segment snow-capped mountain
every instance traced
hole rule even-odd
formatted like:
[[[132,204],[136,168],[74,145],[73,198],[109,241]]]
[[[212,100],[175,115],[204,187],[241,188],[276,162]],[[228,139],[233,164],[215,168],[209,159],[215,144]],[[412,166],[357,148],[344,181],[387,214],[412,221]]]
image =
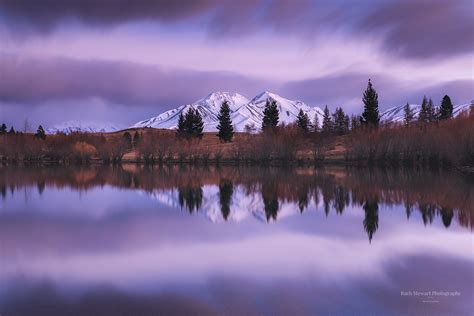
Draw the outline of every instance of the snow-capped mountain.
[[[403,122],[404,118],[404,109],[405,105],[399,105],[401,106],[396,106],[388,109],[382,113],[381,112],[380,119],[381,121],[392,122]],[[471,103],[464,103],[466,104],[454,105],[453,108],[453,116],[456,117],[461,113],[470,109]],[[414,104],[410,104],[410,108],[413,110],[415,118],[417,118],[421,109],[421,105]]]
[[[288,217],[301,214],[297,203],[289,201],[279,200],[279,206],[276,219],[272,218],[267,218],[265,211],[265,206],[261,192],[250,192],[244,187],[240,185],[235,185],[233,196],[230,202],[230,211],[227,218],[223,218],[219,197],[219,187],[215,185],[206,185],[202,187],[203,198],[202,203],[197,213],[203,215],[209,220],[214,223],[231,222],[240,222],[252,218],[265,223],[273,222]],[[156,190],[151,193],[151,197],[155,200],[174,209],[179,209],[183,208],[180,204],[177,190],[170,191]],[[315,204],[313,198],[307,207],[314,208],[322,208],[323,199],[321,197],[319,204]]]
[[[323,112],[319,107],[311,107],[300,101],[295,101],[284,98],[276,94],[265,91],[256,96],[250,101],[242,95],[236,93],[220,92],[215,92],[210,94],[206,97],[197,101],[165,112],[155,117],[137,123],[131,128],[144,127],[148,127],[170,129],[176,128],[180,113],[185,113],[190,108],[198,109],[203,118],[205,132],[217,131],[218,116],[221,104],[228,100],[231,111],[231,117],[236,131],[243,131],[246,125],[254,125],[259,129],[263,118],[263,112],[267,98],[278,103],[280,114],[280,122],[290,123],[295,121],[300,109],[307,113],[312,121],[316,114],[321,125]]]
[[[117,131],[123,129],[123,127],[116,124],[109,123],[105,122],[97,122],[75,121],[67,121],[60,123],[50,127],[45,128],[45,132],[48,134],[52,134],[61,133],[69,134],[73,132],[85,132],[89,133],[108,132],[112,132]]]

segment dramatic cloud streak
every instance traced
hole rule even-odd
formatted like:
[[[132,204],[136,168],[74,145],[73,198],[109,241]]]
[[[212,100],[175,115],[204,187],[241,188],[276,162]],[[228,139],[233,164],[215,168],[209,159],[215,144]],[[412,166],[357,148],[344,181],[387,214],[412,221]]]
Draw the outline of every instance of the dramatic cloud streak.
[[[125,62],[117,62],[98,60],[80,60],[65,58],[26,58],[14,55],[0,55],[0,68],[5,76],[0,76],[0,102],[27,104],[34,106],[48,101],[99,98],[111,104],[124,105],[130,107],[152,107],[158,111],[197,100],[213,91],[227,91],[238,92],[251,97],[263,90],[271,90],[291,98],[300,99],[313,105],[348,106],[352,112],[359,112],[361,108],[361,94],[367,83],[367,78],[372,78],[380,94],[381,108],[408,102],[415,102],[425,94],[438,98],[448,92],[458,102],[468,101],[472,96],[472,80],[457,80],[422,86],[413,86],[388,75],[353,72],[342,72],[337,74],[302,80],[279,83],[261,80],[228,72],[205,72]]]
[[[33,118],[38,122],[56,123],[62,120],[92,118],[130,124],[182,104],[192,102],[214,91],[240,92],[249,98],[266,89],[290,98],[299,99],[311,105],[335,107],[342,106],[348,113],[361,113],[361,93],[371,77],[379,93],[381,110],[408,102],[417,104],[424,94],[438,102],[442,95],[449,94],[455,103],[464,103],[473,99],[472,61],[474,48],[474,14],[471,1],[417,0],[386,0],[377,2],[366,0],[248,0],[244,1],[216,0],[189,1],[149,0],[130,1],[126,0],[36,0],[0,0],[0,114],[7,123],[17,124],[26,118]]]
[[[295,36],[306,38],[332,32],[342,33],[349,37],[357,36],[362,40],[373,40],[369,37],[380,38],[384,49],[391,54],[408,58],[418,58],[450,56],[472,52],[474,43],[474,11],[469,0],[450,1],[438,0],[429,1],[425,0],[391,0],[374,3],[373,1],[283,0],[249,0],[241,2],[231,1],[204,0],[196,1],[141,0],[131,3],[127,0],[63,1],[57,0],[39,1],[25,1],[5,0],[0,3],[4,26],[12,31],[17,30],[28,30],[42,33],[52,31],[63,23],[72,20],[98,27],[108,27],[130,22],[151,21],[169,25],[183,22],[188,29],[201,28],[213,36],[232,38],[263,30],[289,33]]]
[[[77,60],[65,58],[26,58],[9,55],[0,55],[0,68],[3,74],[0,78],[0,101],[35,104],[50,100],[65,99],[75,99],[95,97],[104,99],[112,103],[131,106],[151,106],[164,108],[182,103],[189,103],[215,90],[241,91],[247,93],[254,91],[259,87],[263,89],[267,84],[258,80],[227,72],[207,72],[168,68],[125,62],[118,62],[94,60]]]

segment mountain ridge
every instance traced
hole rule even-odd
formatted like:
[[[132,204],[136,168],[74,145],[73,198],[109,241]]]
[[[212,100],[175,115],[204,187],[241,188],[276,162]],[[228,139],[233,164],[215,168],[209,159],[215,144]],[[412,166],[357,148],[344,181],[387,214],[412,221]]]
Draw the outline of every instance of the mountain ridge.
[[[300,109],[307,113],[312,123],[317,115],[320,128],[323,120],[323,112],[321,108],[316,106],[312,107],[299,100],[293,100],[287,99],[279,95],[268,91],[264,91],[249,99],[239,93],[221,92],[219,91],[210,93],[206,96],[192,103],[182,105],[172,109],[163,112],[157,116],[138,122],[127,128],[141,128],[147,127],[167,129],[172,129],[176,128],[180,113],[184,113],[190,108],[198,109],[203,118],[205,132],[213,132],[217,131],[218,115],[222,102],[228,101],[231,111],[231,118],[236,131],[240,132],[244,130],[246,125],[252,125],[259,131],[263,118],[263,112],[267,98],[276,101],[280,114],[280,123],[288,124],[295,122]],[[60,132],[68,134],[72,132],[114,132],[126,129],[127,127],[107,122],[90,122],[78,120],[76,121],[67,121],[45,129],[47,134],[54,134]],[[399,105],[388,108],[379,115],[382,122],[403,122],[404,105]],[[465,103],[454,105],[453,114],[455,117],[462,112],[468,110],[474,101],[470,103]],[[421,106],[417,104],[411,104],[416,120]]]
[[[131,128],[140,128],[144,127],[163,128],[169,129],[176,128],[178,120],[180,114],[185,112],[190,108],[198,110],[203,118],[205,132],[212,132],[217,131],[218,117],[220,106],[224,101],[228,101],[231,111],[231,118],[236,131],[243,131],[247,125],[259,128],[263,119],[263,112],[267,98],[276,101],[280,112],[280,123],[288,124],[296,121],[296,118],[300,109],[306,112],[312,121],[317,114],[320,125],[322,122],[323,111],[318,107],[312,107],[299,100],[290,100],[268,91],[263,91],[250,100],[243,96],[237,93],[221,92],[214,92],[203,98],[189,104],[182,105],[176,108],[169,110],[149,119],[141,121],[131,126]]]

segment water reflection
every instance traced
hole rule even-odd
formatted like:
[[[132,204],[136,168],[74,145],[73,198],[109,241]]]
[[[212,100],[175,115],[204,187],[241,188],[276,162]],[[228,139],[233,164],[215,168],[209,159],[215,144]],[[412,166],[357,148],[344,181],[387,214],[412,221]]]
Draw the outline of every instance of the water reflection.
[[[319,314],[394,314],[465,315],[471,311],[472,281],[472,228],[474,187],[472,179],[454,172],[435,173],[421,171],[321,168],[252,168],[175,166],[158,168],[125,165],[120,167],[0,167],[0,314],[6,314],[99,314],[182,314],[310,315]],[[415,298],[400,297],[400,291],[422,290],[459,291],[460,297],[440,298],[440,304],[428,305]]]
[[[230,213],[230,206],[232,198],[233,192],[233,182],[227,179],[221,179],[219,185],[219,199],[221,211],[223,218],[227,221],[228,218]]]
[[[462,226],[472,229],[474,204],[472,196],[473,180],[455,172],[439,174],[412,170],[361,170],[337,168],[327,169],[300,168],[292,169],[270,168],[248,168],[175,166],[155,168],[132,165],[126,165],[122,167],[96,166],[79,168],[71,167],[0,167],[0,192],[4,200],[21,188],[35,185],[40,196],[48,185],[59,188],[68,187],[80,191],[85,191],[106,185],[122,188],[140,189],[153,195],[169,195],[171,191],[177,190],[179,207],[191,213],[200,212],[205,202],[207,210],[219,206],[224,221],[228,221],[233,210],[243,212],[263,213],[267,222],[278,220],[282,207],[293,209],[302,213],[310,206],[321,207],[327,217],[332,211],[341,216],[347,207],[361,205],[365,214],[363,225],[370,242],[378,229],[379,203],[389,206],[403,206],[409,221],[413,216],[413,212],[419,212],[424,225],[432,224],[435,218],[439,216],[444,226],[448,228],[455,217]]]

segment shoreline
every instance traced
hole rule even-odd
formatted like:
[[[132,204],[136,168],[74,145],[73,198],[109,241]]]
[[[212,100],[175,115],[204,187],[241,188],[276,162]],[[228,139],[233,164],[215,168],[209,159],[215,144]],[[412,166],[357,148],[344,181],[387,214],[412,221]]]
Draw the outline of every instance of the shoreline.
[[[447,170],[459,172],[465,174],[474,174],[474,166],[432,165],[420,163],[415,164],[413,163],[407,164],[402,162],[392,163],[384,163],[378,162],[372,163],[336,158],[317,161],[309,159],[300,159],[285,161],[277,159],[273,159],[262,161],[249,160],[221,159],[217,160],[213,159],[189,159],[181,160],[177,159],[160,161],[159,160],[147,161],[140,159],[124,159],[120,161],[115,161],[105,162],[100,159],[93,158],[86,161],[74,160],[62,161],[58,161],[46,159],[36,160],[31,160],[17,159],[19,160],[0,159],[1,166],[16,166],[20,165],[27,166],[111,166],[129,165],[150,166],[192,166],[205,167],[209,166],[244,167],[279,167],[283,168],[290,167],[346,167],[355,168],[359,167],[366,168],[399,169]]]

